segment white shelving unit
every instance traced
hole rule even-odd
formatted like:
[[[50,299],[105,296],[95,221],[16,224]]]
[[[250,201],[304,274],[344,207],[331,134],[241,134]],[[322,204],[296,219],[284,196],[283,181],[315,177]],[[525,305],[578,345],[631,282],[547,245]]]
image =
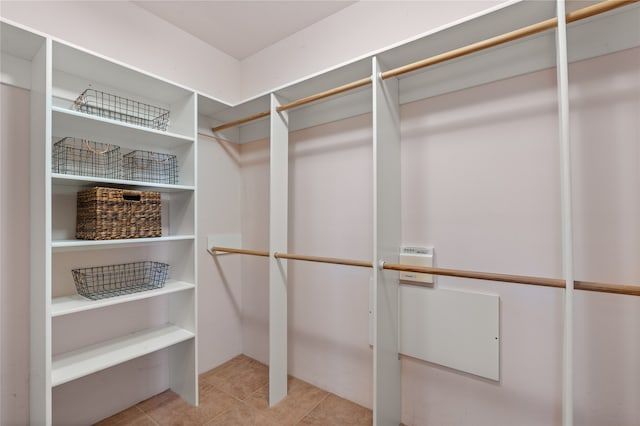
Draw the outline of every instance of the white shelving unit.
[[[192,91],[134,70],[91,53],[2,22],[2,82],[31,89],[31,204],[31,247],[31,378],[30,423],[39,425],[91,423],[113,413],[97,405],[92,418],[77,418],[68,410],[56,410],[56,392],[66,386],[75,386],[80,405],[84,396],[90,399],[94,387],[103,385],[92,374],[112,367],[124,369],[120,374],[130,380],[117,385],[137,389],[136,400],[122,398],[132,393],[112,389],[113,400],[110,405],[124,408],[169,387],[191,404],[197,404],[198,397],[196,348],[196,249],[197,245],[196,194],[197,183],[196,94]],[[77,191],[96,186],[160,192],[162,199],[162,237],[150,238],[89,241],[75,239]],[[176,155],[178,164],[178,184],[165,184],[52,173],[52,144],[67,136],[121,146],[121,155],[136,149]],[[169,263],[169,279],[163,288],[93,301],[77,295],[70,269],[124,263],[143,260]],[[170,110],[170,121],[166,132],[87,114],[72,109],[73,102],[87,87]],[[147,367],[162,376],[152,385],[140,386],[142,373],[126,362],[153,353],[164,354],[154,359],[161,364]]]

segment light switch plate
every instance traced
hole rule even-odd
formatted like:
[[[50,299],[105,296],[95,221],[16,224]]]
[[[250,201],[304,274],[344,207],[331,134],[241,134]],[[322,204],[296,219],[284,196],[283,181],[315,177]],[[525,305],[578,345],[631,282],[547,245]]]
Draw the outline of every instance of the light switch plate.
[[[433,263],[434,247],[412,247],[405,246],[400,248],[399,262],[403,265],[407,265],[425,267],[432,267]],[[415,282],[425,284],[433,284],[434,280],[433,275],[429,274],[410,272],[400,272],[400,280],[410,282]]]

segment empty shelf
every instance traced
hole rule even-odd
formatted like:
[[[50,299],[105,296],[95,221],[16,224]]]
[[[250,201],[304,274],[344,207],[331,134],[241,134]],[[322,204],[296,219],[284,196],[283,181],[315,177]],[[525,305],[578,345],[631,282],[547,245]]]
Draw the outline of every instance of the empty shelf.
[[[54,387],[119,364],[150,353],[160,350],[181,342],[194,338],[195,334],[172,324],[168,324],[160,327],[141,331],[129,335],[58,355],[53,357],[51,382]]]

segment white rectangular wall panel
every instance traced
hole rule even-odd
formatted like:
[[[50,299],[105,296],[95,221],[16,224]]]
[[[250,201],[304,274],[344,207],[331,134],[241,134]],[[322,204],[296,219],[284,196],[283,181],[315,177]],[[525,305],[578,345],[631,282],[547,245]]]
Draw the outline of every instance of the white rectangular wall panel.
[[[400,353],[406,355],[497,381],[500,377],[499,360],[499,296],[462,291],[439,289],[409,285],[400,285]]]

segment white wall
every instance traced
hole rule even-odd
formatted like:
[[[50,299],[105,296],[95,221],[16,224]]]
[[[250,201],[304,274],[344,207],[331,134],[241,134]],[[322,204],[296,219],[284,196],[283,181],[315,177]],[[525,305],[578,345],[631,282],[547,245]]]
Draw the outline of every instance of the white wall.
[[[405,243],[435,246],[438,267],[539,276],[561,277],[560,229],[555,70],[548,70],[405,105],[401,110],[402,130],[402,238]],[[438,277],[438,287],[463,289],[501,295],[501,382],[497,383],[412,359],[402,360],[403,421],[408,425],[442,424],[459,425],[551,425],[560,423],[561,391],[562,293],[558,290]]]
[[[240,88],[240,64],[236,59],[207,44],[128,1],[1,1],[0,16],[53,36],[65,41],[127,64],[147,72],[180,84],[227,102],[236,102]]]
[[[208,371],[242,352],[242,297],[240,260],[233,256],[210,256],[206,250],[208,235],[241,233],[241,182],[238,146],[207,137],[201,136],[198,142],[198,222],[199,236],[198,259],[198,322],[199,342],[198,355],[200,372]]]
[[[505,0],[360,1],[280,41],[241,61],[237,60],[128,1],[3,1],[0,10],[1,16],[143,70],[182,84],[225,102],[235,103],[361,57],[499,4]]]
[[[372,239],[372,183],[371,116],[361,116],[350,120],[345,120],[292,133],[290,137],[289,220],[289,249],[292,253],[370,260]],[[300,262],[289,262],[288,287],[289,336],[288,369],[290,374],[364,405],[370,405],[372,393],[372,355],[368,343],[368,291],[370,270]],[[269,147],[268,140],[242,145],[243,201],[243,247],[268,250],[269,162]],[[263,362],[268,363],[268,264],[265,259],[243,256],[243,345],[244,353]]]
[[[0,399],[1,410],[0,425],[14,425],[27,424],[28,417],[29,349],[29,185],[29,92],[0,84],[0,203],[2,210],[0,217]]]
[[[402,156],[402,242],[435,246],[438,266],[494,272],[561,277],[559,166],[555,72],[554,68],[401,106]],[[637,284],[639,271],[640,181],[640,124],[637,119],[640,114],[640,48],[574,64],[570,68],[574,162],[576,279]],[[439,277],[438,286],[498,294],[501,298],[501,379],[498,383],[411,358],[402,359],[402,422],[408,425],[548,425],[561,424],[562,290]],[[289,247],[292,252],[368,260],[371,255],[371,155],[370,114],[291,133]],[[368,271],[344,267],[290,262],[289,373],[367,406],[371,406],[371,358],[367,342],[366,304],[368,299]],[[628,426],[640,424],[640,365],[640,305],[635,297],[577,292],[576,301],[576,424],[596,426],[606,424]],[[268,142],[260,141],[243,146],[243,245],[248,248],[265,249],[268,244]],[[267,262],[248,258],[243,263],[244,352],[266,362],[267,358]]]
[[[575,191],[574,204],[576,212],[575,233],[576,277],[594,281],[639,284],[640,270],[640,157],[640,48],[582,63],[572,68],[570,93],[572,105],[572,123]],[[575,335],[576,367],[575,373],[576,423],[591,426],[606,424],[633,425],[640,424],[640,368],[640,299],[636,297],[594,294],[585,292],[579,294],[575,302],[576,331]]]
[[[241,61],[242,80],[241,97],[245,99],[331,68],[414,37],[444,25],[504,2],[496,0],[378,1],[364,0],[356,3],[272,45]]]

